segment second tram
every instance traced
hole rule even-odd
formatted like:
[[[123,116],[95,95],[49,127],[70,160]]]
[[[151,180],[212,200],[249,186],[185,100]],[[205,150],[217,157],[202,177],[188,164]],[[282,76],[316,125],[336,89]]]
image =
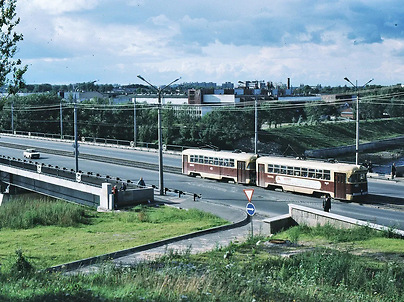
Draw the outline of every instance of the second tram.
[[[319,194],[332,196],[332,198],[346,200],[353,200],[368,194],[367,173],[367,169],[363,166],[344,163],[334,163],[311,160],[304,160],[288,158],[283,158],[271,156],[265,156],[257,159],[256,163],[257,171],[257,178],[256,185],[261,187],[270,188],[282,188],[282,190],[309,194]]]

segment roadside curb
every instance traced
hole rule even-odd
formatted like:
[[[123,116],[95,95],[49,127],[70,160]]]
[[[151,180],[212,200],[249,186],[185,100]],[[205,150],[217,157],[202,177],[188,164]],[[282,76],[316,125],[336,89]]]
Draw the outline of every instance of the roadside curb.
[[[163,246],[172,243],[204,235],[232,229],[244,226],[250,222],[251,217],[245,214],[245,218],[237,222],[204,230],[194,232],[178,236],[165,239],[151,243],[146,244],[135,247],[101,255],[83,259],[51,267],[44,270],[44,271],[49,272],[67,272],[82,268],[88,266],[101,263],[101,262],[115,259],[126,256],[132,254]]]

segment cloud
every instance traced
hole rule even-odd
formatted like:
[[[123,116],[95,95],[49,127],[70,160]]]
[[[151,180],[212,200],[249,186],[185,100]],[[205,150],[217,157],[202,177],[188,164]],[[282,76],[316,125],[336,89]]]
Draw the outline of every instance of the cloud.
[[[41,11],[46,14],[53,15],[59,15],[64,13],[81,11],[84,10],[90,10],[95,8],[98,4],[100,0],[67,0],[69,1],[63,0],[20,0],[17,5],[24,8],[22,9],[27,12],[37,11]]]
[[[24,40],[20,45],[19,55],[32,65],[28,74],[30,80],[36,78],[36,74],[45,75],[48,67],[53,79],[73,79],[87,74],[110,83],[133,81],[133,74],[142,73],[165,82],[173,77],[183,76],[184,81],[214,81],[219,82],[255,79],[280,81],[292,76],[294,81],[311,84],[340,83],[344,76],[360,79],[384,77],[390,79],[402,79],[404,27],[401,23],[404,7],[399,0],[352,1],[348,0],[282,0],[264,1],[252,0],[247,3],[242,1],[184,0],[115,0],[64,1],[58,0],[19,0],[18,7],[21,20],[19,28],[24,35]],[[59,74],[54,71],[64,70]]]

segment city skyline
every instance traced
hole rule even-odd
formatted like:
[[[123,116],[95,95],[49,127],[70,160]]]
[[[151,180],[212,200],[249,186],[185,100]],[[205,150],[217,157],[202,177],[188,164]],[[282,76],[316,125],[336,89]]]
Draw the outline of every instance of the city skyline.
[[[312,86],[318,85],[345,86],[344,76],[361,85],[374,78],[374,84],[389,85],[401,83],[404,75],[404,24],[400,23],[404,8],[399,0],[379,1],[322,1],[294,0],[265,2],[261,1],[243,2],[238,0],[218,2],[206,1],[120,0],[116,1],[100,0],[17,0],[17,16],[22,19],[16,30],[24,35],[24,40],[18,44],[19,52],[15,55],[30,67],[24,77],[28,84],[50,83],[55,84],[66,84],[98,80],[98,84],[142,84],[135,76],[140,75],[155,85],[164,85],[181,76],[181,82],[214,82],[219,84],[241,80],[261,80],[286,83],[287,78],[291,78],[292,86],[296,87],[303,83]]]

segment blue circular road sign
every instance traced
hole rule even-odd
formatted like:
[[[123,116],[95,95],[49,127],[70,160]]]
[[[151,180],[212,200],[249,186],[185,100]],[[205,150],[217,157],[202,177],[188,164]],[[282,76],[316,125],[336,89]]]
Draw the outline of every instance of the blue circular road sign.
[[[246,207],[246,211],[248,215],[252,216],[254,215],[256,210],[254,204],[249,202]]]

